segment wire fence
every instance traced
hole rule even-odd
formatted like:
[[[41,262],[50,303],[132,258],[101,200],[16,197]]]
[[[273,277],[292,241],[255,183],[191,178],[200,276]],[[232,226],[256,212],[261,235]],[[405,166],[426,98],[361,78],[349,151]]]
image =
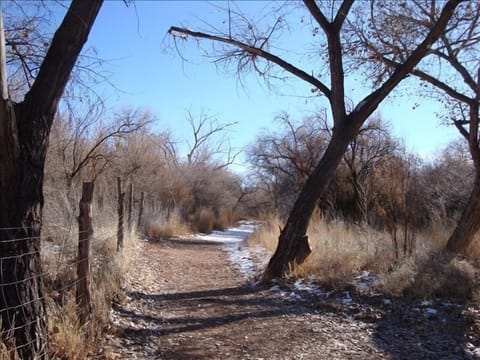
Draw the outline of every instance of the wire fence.
[[[115,230],[111,229],[110,234],[101,234],[92,238],[82,239],[84,234],[72,231],[73,227],[67,228],[43,226],[42,231],[49,236],[13,237],[24,233],[30,229],[10,227],[0,228],[0,317],[1,325],[0,358],[19,359],[25,358],[22,354],[34,354],[32,358],[48,359],[50,350],[44,345],[48,342],[40,337],[46,336],[46,319],[50,318],[49,312],[52,307],[61,308],[69,302],[77,304],[78,315],[91,309],[91,304],[85,304],[85,286],[90,290],[91,277],[99,274],[78,271],[79,267],[86,264],[89,269],[103,270],[100,265],[115,253]],[[79,255],[79,249],[84,242],[89,242],[87,255]]]
[[[73,213],[59,218],[65,220],[64,225],[43,225],[37,222],[31,227],[0,227],[0,359],[48,359],[52,353],[56,356],[55,349],[49,348],[49,332],[54,338],[55,331],[47,328],[47,322],[51,323],[58,319],[54,316],[60,316],[59,320],[70,318],[80,331],[88,331],[92,326],[92,291],[96,291],[106,303],[106,285],[114,279],[108,276],[109,271],[115,272],[121,269],[109,268],[122,253],[124,232],[127,236],[134,232],[132,219],[133,185],[129,187],[129,198],[127,215],[124,206],[124,195],[121,184],[121,179],[117,177],[117,206],[118,224],[103,229],[99,228],[94,229],[92,223],[92,213],[93,183],[83,183],[77,222]],[[141,223],[141,215],[143,211],[143,192],[141,194],[138,223]],[[104,288],[98,286],[102,279]],[[70,358],[60,354],[59,358]],[[58,328],[59,324],[55,324],[53,328]],[[97,285],[93,289],[92,282]],[[124,222],[125,214],[128,221]]]

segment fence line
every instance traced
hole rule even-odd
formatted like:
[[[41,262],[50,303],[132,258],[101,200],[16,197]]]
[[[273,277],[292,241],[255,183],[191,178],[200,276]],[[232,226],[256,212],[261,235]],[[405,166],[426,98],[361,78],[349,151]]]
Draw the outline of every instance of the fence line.
[[[73,223],[59,224],[36,224],[32,226],[0,227],[0,234],[4,239],[0,240],[0,249],[5,249],[0,255],[0,298],[4,304],[0,311],[0,322],[4,320],[3,332],[0,328],[0,358],[16,359],[19,354],[28,354],[30,358],[48,358],[48,345],[44,339],[38,344],[39,338],[32,334],[40,320],[31,315],[35,309],[43,307],[51,300],[57,305],[61,306],[67,302],[75,301],[78,319],[84,324],[86,311],[88,316],[91,309],[89,294],[92,275],[89,270],[97,269],[97,265],[101,265],[106,256],[115,256],[115,239],[118,250],[123,244],[123,239],[119,239],[119,235],[123,235],[125,208],[122,203],[124,194],[120,191],[117,212],[119,220],[116,233],[102,234],[101,243],[111,243],[110,253],[104,253],[104,247],[94,247],[100,238],[93,234],[91,203],[93,191],[93,183],[84,183],[83,188],[88,187],[91,192],[89,196],[82,197],[79,206],[81,215]],[[44,291],[41,295],[24,297],[24,292],[30,283],[35,287],[42,283]],[[42,273],[35,273],[27,267],[27,257],[42,261]],[[128,224],[133,224],[132,206],[133,202],[133,185],[129,185]],[[15,238],[16,235],[24,235],[35,228],[41,230],[41,235]],[[142,219],[144,193],[141,193],[139,214],[137,228]],[[25,247],[28,241],[38,242],[40,246],[31,248]],[[19,248],[24,248],[25,253],[15,253]],[[22,335],[22,328],[26,329]]]
[[[59,294],[62,300],[68,298],[77,303],[80,298],[75,291],[76,285],[85,280],[85,277],[78,277],[75,272],[76,267],[81,263],[87,260],[94,262],[99,255],[91,252],[88,257],[78,258],[75,246],[88,240],[77,240],[80,233],[68,231],[68,235],[61,233],[60,237],[67,236],[72,240],[53,244],[49,246],[50,242],[41,239],[40,250],[36,250],[14,255],[0,254],[0,295],[5,305],[0,309],[0,318],[6,317],[6,312],[22,314],[25,319],[25,312],[27,308],[51,299],[58,304],[58,300],[54,294]],[[21,329],[35,327],[38,321],[35,319],[19,325],[13,316],[9,330],[0,332],[0,342],[3,341],[7,353],[0,352],[0,358],[8,357],[14,359],[16,355],[24,351],[34,352],[37,339],[33,339],[24,343],[15,344],[13,334]],[[23,301],[17,305],[7,306],[12,301],[7,293],[7,288],[12,288],[17,297],[21,299],[19,285],[40,279],[45,281],[43,296],[31,300]],[[42,273],[32,274],[20,280],[7,280],[5,274],[11,273],[10,279],[17,279],[17,267],[24,264],[24,258],[36,255],[41,255],[43,260],[52,260],[47,267],[43,266]],[[39,240],[39,237],[27,237],[16,239],[8,239],[0,241],[0,245],[4,243],[9,243]],[[65,280],[60,278],[62,272],[54,271],[48,271],[49,267],[55,269],[65,268],[67,275]],[[51,278],[53,285],[59,280],[60,286],[46,286],[45,279]],[[40,357],[48,357],[48,348],[34,355]],[[0,231],[10,231],[14,228],[0,228]],[[12,293],[10,289],[10,297]]]

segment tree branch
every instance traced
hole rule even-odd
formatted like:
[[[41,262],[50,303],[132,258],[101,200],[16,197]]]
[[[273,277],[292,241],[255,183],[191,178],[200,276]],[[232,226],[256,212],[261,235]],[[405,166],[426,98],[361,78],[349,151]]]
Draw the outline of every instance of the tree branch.
[[[402,65],[398,66],[392,75],[384,83],[381,87],[363,99],[355,108],[349,116],[350,118],[363,119],[367,118],[377,108],[380,103],[407,75],[413,71],[415,67],[430,49],[435,41],[437,41],[445,29],[456,8],[462,0],[449,0],[444,7],[436,23],[425,38]]]
[[[62,23],[57,30],[37,76],[31,88],[26,95],[23,108],[25,112],[38,114],[43,117],[52,119],[76,61],[84,44],[87,40],[89,32],[104,0],[94,0],[88,1],[78,0],[74,0],[71,4],[67,13],[64,18]],[[23,116],[27,119],[37,118],[40,116]],[[51,123],[46,125],[50,127]]]
[[[213,35],[202,32],[192,31],[188,29],[172,26],[167,33],[175,37],[179,37],[184,39],[189,36],[196,38],[206,39],[223,43],[237,47],[249,54],[253,56],[258,56],[266,60],[276,64],[288,72],[309,83],[317,88],[330,100],[330,89],[315,77],[287,62],[279,57],[268,52],[260,48],[252,46],[234,39],[230,38]]]
[[[314,0],[304,0],[304,3],[307,8],[312,16],[322,28],[325,32],[329,32],[330,30],[331,24],[319,8]]]

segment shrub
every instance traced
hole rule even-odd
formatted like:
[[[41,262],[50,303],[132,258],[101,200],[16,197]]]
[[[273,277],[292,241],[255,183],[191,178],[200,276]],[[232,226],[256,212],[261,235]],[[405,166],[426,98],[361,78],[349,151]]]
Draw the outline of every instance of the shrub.
[[[390,272],[381,275],[378,287],[381,291],[393,295],[405,295],[412,298],[419,299],[424,299],[438,297],[452,298],[458,300],[463,300],[471,298],[475,285],[475,275],[477,270],[465,260],[454,259],[450,261],[445,261],[445,256],[441,253],[436,253],[424,258],[410,259],[401,263]]]
[[[214,213],[211,209],[207,208],[201,208],[198,212],[194,213],[190,218],[191,225],[195,232],[206,233],[211,233],[214,229],[214,223],[216,218]]]

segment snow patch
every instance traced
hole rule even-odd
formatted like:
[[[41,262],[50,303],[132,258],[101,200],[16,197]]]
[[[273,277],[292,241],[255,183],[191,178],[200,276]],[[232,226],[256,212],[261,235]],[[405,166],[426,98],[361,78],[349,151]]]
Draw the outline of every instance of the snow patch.
[[[240,221],[236,226],[223,231],[214,231],[209,234],[196,234],[191,237],[203,241],[224,244],[229,255],[232,265],[247,279],[251,280],[258,270],[255,266],[253,259],[262,259],[260,266],[264,266],[268,260],[268,257],[265,250],[261,246],[251,247],[243,247],[242,245],[262,223],[258,221]]]
[[[240,221],[236,227],[230,228],[224,231],[214,231],[209,234],[196,234],[192,236],[196,239],[209,242],[214,242],[226,244],[237,244],[242,242],[246,240],[254,231],[261,223],[257,221]]]
[[[329,293],[322,290],[316,285],[310,282],[306,281],[302,279],[298,279],[293,285],[293,289],[294,287],[295,291],[304,292],[311,294],[317,297],[328,297]]]

